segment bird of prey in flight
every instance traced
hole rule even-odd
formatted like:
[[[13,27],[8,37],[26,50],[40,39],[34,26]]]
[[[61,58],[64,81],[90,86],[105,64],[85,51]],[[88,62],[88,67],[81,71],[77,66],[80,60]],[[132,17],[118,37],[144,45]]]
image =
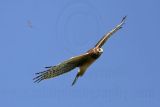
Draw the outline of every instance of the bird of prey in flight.
[[[55,66],[44,67],[48,69],[47,70],[40,72],[36,73],[37,76],[33,79],[35,83],[36,82],[39,83],[40,81],[51,78],[55,77],[68,72],[76,68],[77,67],[79,67],[79,70],[75,78],[72,83],[72,85],[74,85],[79,77],[83,76],[83,75],[89,66],[100,57],[103,52],[103,51],[102,47],[107,40],[116,32],[120,29],[123,27],[121,26],[125,23],[126,15],[117,26],[109,32],[104,35],[93,48],[89,49],[87,52],[78,56],[73,57]]]

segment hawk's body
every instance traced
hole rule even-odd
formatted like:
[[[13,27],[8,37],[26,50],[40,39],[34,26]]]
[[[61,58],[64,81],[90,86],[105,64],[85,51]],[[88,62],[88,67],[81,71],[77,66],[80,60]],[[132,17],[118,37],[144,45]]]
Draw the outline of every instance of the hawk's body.
[[[47,79],[52,78],[57,76],[68,72],[72,70],[77,67],[79,67],[79,70],[72,84],[73,85],[74,85],[76,81],[78,78],[78,77],[82,76],[90,65],[97,59],[98,59],[103,52],[103,49],[101,48],[111,35],[120,29],[124,23],[126,17],[124,17],[119,25],[118,25],[111,31],[102,37],[102,39],[96,44],[94,48],[91,49],[84,54],[70,58],[70,59],[63,62],[55,66],[45,67],[50,69],[47,70],[42,72],[36,73],[37,75],[38,73],[38,76],[34,78],[35,82],[39,82],[45,79]]]

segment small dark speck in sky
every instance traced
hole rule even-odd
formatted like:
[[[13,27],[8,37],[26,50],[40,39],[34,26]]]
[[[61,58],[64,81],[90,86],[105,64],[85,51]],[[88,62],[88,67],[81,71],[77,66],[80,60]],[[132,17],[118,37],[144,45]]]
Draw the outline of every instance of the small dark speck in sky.
[[[27,21],[27,26],[30,28],[34,27],[32,25],[32,21],[30,20]]]

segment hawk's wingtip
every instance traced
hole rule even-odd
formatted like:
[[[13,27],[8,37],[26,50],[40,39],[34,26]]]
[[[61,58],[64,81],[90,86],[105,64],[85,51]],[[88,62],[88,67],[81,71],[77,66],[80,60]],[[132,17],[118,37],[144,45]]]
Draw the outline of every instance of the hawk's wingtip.
[[[124,22],[126,20],[127,16],[127,15],[123,17],[121,22]]]

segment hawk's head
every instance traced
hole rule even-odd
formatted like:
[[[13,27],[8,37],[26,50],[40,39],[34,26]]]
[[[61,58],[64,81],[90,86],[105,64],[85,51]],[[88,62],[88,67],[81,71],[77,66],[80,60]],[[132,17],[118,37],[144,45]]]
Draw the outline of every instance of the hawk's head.
[[[93,48],[87,52],[91,54],[93,58],[97,59],[103,52],[103,49],[101,48]]]
[[[103,53],[103,49],[101,48],[97,48],[97,52],[102,53]]]
[[[94,52],[98,57],[103,53],[103,49],[101,48],[95,48],[95,52]]]

